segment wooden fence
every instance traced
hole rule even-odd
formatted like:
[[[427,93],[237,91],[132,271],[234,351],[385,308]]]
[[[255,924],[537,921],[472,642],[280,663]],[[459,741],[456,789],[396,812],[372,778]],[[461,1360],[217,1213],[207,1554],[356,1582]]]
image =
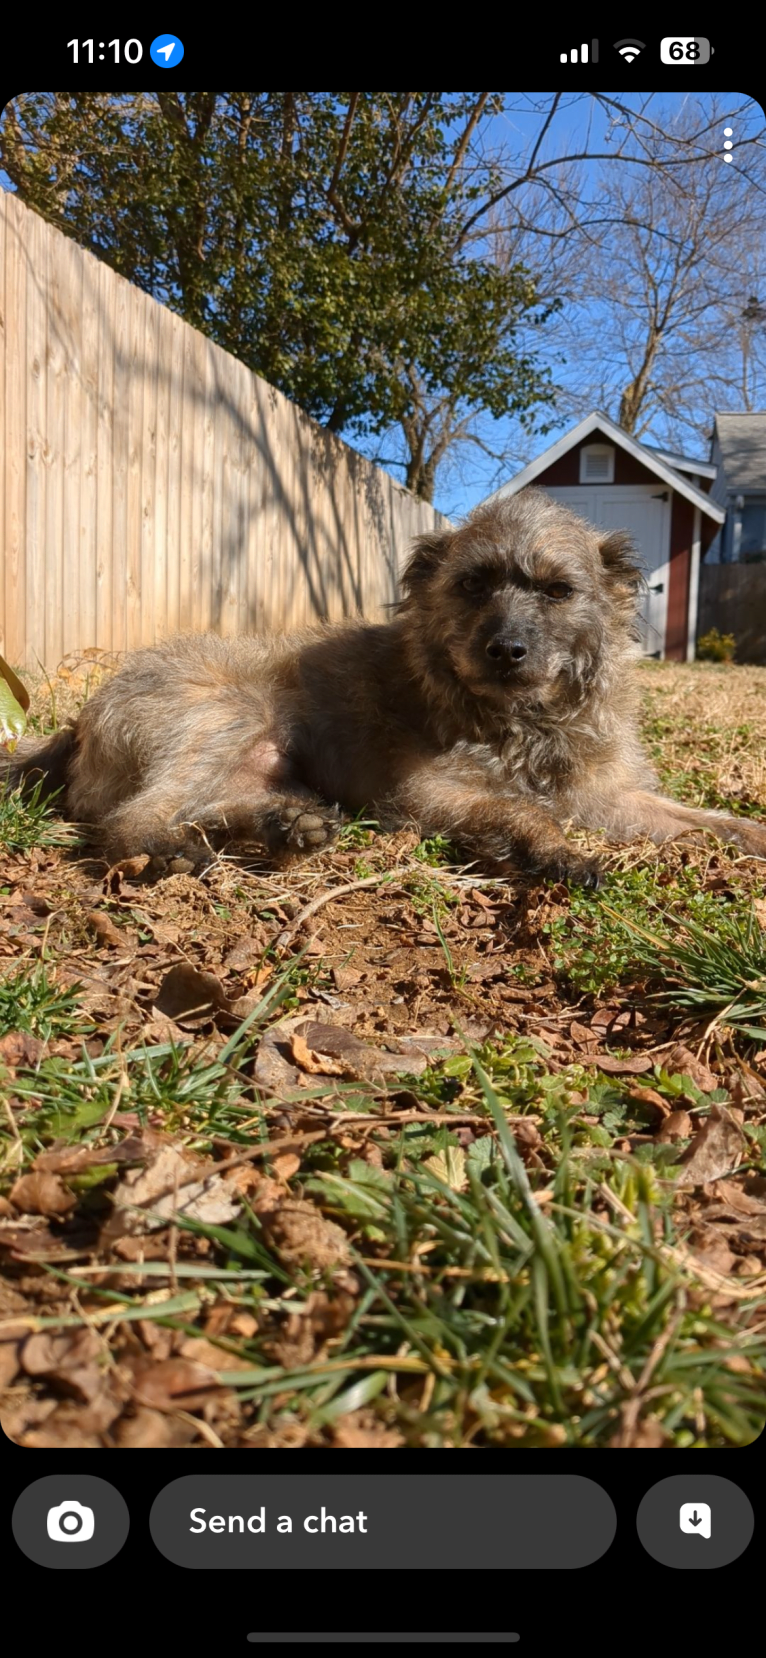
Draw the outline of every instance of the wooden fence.
[[[742,663],[766,663],[766,563],[702,564],[700,572],[698,639],[714,627],[722,634],[732,633],[736,642],[736,661]]]
[[[4,495],[0,518],[0,653],[17,666],[54,668],[65,654],[94,646],[118,652],[181,630],[211,628],[224,634],[294,627],[317,617],[378,616],[397,593],[397,574],[411,538],[448,522],[315,422],[242,364],[49,225],[10,194],[0,191],[0,325],[4,342],[0,384],[0,441],[4,470]]]

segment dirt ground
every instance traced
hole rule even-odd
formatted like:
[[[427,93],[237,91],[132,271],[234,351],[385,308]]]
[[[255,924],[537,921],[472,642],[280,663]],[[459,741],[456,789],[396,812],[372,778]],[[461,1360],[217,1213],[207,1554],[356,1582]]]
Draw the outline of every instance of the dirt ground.
[[[667,997],[663,964],[632,956],[631,914],[649,938],[673,916],[714,930],[719,913],[766,926],[765,867],[715,843],[604,848],[599,836],[577,838],[604,854],[611,875],[603,894],[585,897],[558,886],[489,880],[409,830],[387,837],[365,822],[346,825],[336,849],[280,873],[222,856],[201,882],[182,874],[149,884],[139,859],[110,870],[80,846],[45,843],[53,818],[34,843],[0,851],[0,1266],[0,1413],[6,1434],[27,1447],[361,1447],[607,1444],[615,1447],[747,1443],[766,1414],[762,1343],[766,1253],[766,1046],[718,1013]],[[645,738],[666,786],[682,799],[766,817],[766,668],[643,664]],[[46,730],[80,703],[100,668],[77,663],[34,691],[33,714]],[[537,1242],[550,1291],[552,1324],[529,1303]],[[573,1286],[563,1312],[541,1227],[546,1225]]]

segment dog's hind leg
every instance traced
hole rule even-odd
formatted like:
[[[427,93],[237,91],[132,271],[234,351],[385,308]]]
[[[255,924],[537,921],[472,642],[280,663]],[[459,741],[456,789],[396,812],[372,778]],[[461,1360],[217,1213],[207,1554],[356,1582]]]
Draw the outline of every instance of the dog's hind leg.
[[[213,860],[214,851],[229,843],[253,842],[263,845],[270,857],[280,862],[310,855],[329,843],[338,830],[340,819],[337,809],[311,794],[297,791],[281,794],[263,792],[228,801],[201,804],[190,802],[179,808],[177,792],[169,799],[167,784],[145,790],[107,814],[97,833],[111,862],[140,853],[149,853],[157,873],[174,860],[182,860],[199,871]]]
[[[766,824],[720,812],[690,807],[666,797],[642,790],[632,790],[614,796],[606,792],[578,802],[574,820],[581,827],[602,831],[616,839],[629,841],[645,837],[658,843],[705,831],[741,849],[746,855],[766,859]]]

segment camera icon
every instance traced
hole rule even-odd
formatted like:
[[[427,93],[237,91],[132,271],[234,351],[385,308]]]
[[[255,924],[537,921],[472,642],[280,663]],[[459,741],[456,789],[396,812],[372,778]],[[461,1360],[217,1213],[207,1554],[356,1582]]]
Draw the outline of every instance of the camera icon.
[[[67,1501],[47,1511],[47,1529],[48,1537],[55,1541],[82,1542],[91,1539],[94,1533],[94,1514],[92,1509],[75,1501]]]

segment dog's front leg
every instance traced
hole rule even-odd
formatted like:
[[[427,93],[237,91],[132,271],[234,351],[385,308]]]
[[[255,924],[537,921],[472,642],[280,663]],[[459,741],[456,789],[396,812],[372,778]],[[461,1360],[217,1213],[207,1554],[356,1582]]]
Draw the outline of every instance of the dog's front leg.
[[[599,829],[618,839],[631,840],[646,837],[658,843],[703,831],[716,835],[720,839],[736,846],[746,855],[766,859],[766,825],[720,812],[691,807],[647,790],[633,789],[614,795],[608,791],[578,802],[574,817],[585,828]]]
[[[448,756],[412,770],[396,791],[396,805],[407,816],[414,819],[423,835],[441,834],[453,840],[463,852],[487,866],[504,869],[514,868],[541,876],[591,887],[600,885],[601,867],[597,860],[585,856],[567,840],[559,824],[549,812],[523,797],[493,789],[477,768],[469,770],[453,763]]]

